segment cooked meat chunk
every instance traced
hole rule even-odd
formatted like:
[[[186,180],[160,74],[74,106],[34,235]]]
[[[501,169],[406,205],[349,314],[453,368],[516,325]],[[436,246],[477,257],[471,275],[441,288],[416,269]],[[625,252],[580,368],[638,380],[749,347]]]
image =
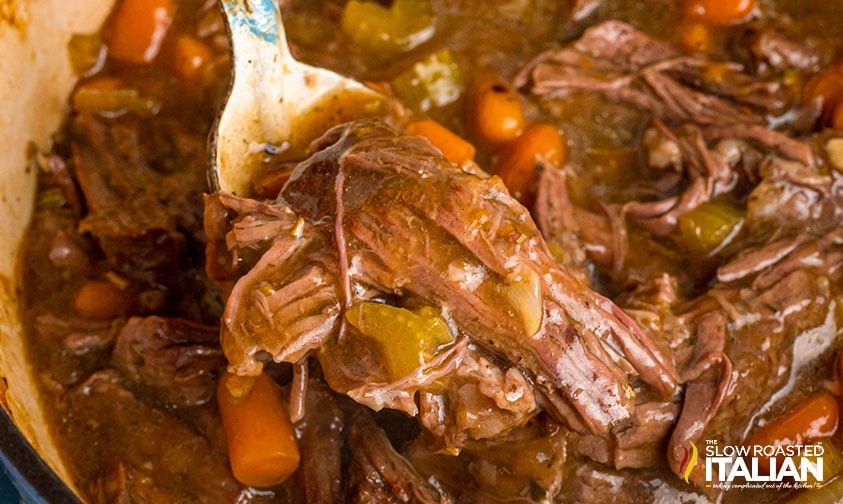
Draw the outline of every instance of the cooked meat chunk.
[[[398,295],[405,304],[437,306],[457,331],[457,340],[465,338],[523,372],[544,399],[545,407],[578,430],[600,433],[630,416],[632,391],[628,380],[635,375],[667,396],[672,393],[676,380],[669,361],[635,323],[608,300],[590,290],[554,262],[530,216],[496,180],[465,173],[445,161],[424,139],[402,136],[381,123],[362,122],[332,129],[314,144],[312,157],[298,166],[276,201],[260,204],[221,193],[207,198],[206,220],[230,215],[228,227],[211,221],[206,227],[225,234],[209,234],[209,251],[229,254],[207,259],[210,264],[230,264],[259,248],[264,253],[234,286],[224,316],[223,347],[233,370],[247,375],[260,370],[259,352],[266,351],[276,360],[292,362],[336,339],[341,346],[352,336],[342,317],[343,311],[361,301]],[[440,369],[460,368],[460,342],[441,354]],[[373,407],[397,407],[415,415],[414,404],[384,400],[382,394],[371,394]],[[422,389],[425,383],[409,380],[403,388]]]
[[[421,476],[405,457],[395,451],[383,430],[376,425],[368,411],[356,410],[350,415],[348,430],[348,446],[351,452],[352,461],[348,482],[349,502],[362,504],[372,502],[387,503],[448,504],[452,502],[451,498],[432,482]]]
[[[112,364],[124,374],[135,386],[161,401],[162,405],[179,406],[194,406],[203,404],[213,398],[219,372],[226,364],[218,343],[218,330],[213,327],[205,326],[185,320],[159,317],[135,318],[130,318],[117,337],[111,359]]]
[[[197,210],[199,203],[196,198],[204,184],[199,171],[184,167],[172,173],[155,171],[150,164],[158,145],[150,145],[142,140],[142,125],[138,122],[119,122],[111,123],[93,116],[82,114],[73,119],[70,126],[73,171],[84,195],[87,213],[80,224],[80,229],[93,235],[112,262],[126,275],[148,281],[163,281],[166,275],[165,271],[174,264],[183,264],[186,242],[185,230],[197,230],[202,219]],[[195,156],[197,149],[193,148],[181,154],[187,166],[189,157]]]

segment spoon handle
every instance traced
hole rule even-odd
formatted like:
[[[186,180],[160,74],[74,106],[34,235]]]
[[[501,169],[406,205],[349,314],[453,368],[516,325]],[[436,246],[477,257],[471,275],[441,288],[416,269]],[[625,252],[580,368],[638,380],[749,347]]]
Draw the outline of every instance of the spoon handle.
[[[222,0],[222,4],[231,35],[232,42],[236,44],[253,46],[266,44],[275,53],[290,54],[286,39],[278,3],[274,0]],[[241,52],[235,47],[233,53],[240,60],[249,56],[247,52]]]
[[[289,96],[289,74],[300,70],[289,49],[277,0],[221,0],[226,22],[230,34],[232,67],[228,97],[211,136],[212,164],[208,179],[211,190],[226,188],[234,192],[242,193],[246,191],[249,172],[238,165],[243,163],[255,149],[254,142],[271,143],[289,138],[290,122],[289,113],[284,103],[285,92]]]
[[[305,125],[308,120],[315,125],[324,120],[326,128],[341,119],[350,120],[339,113],[344,110],[370,116],[382,115],[379,106],[387,101],[385,96],[364,86],[358,82],[322,68],[315,67],[296,61],[291,53],[285,34],[284,26],[277,0],[221,0],[231,44],[231,74],[227,98],[209,138],[210,162],[208,173],[208,183],[211,190],[223,190],[242,195],[249,194],[252,179],[265,163],[267,153],[297,152],[304,149],[314,137]],[[356,93],[353,103],[349,91]]]

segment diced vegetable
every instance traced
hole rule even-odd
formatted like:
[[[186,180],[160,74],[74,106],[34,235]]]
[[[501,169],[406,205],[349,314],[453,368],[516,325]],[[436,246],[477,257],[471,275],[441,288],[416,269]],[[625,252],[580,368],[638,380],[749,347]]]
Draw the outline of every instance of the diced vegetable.
[[[539,331],[543,317],[544,309],[540,276],[532,269],[525,267],[516,274],[509,276],[499,289],[503,298],[507,300],[514,310],[515,315],[521,319],[526,336],[531,337]]]
[[[365,50],[373,56],[384,59],[412,49],[429,40],[435,32],[432,6],[428,0],[396,0],[387,8],[374,1],[362,0],[350,0],[343,9],[341,20],[341,29],[352,42]]]
[[[99,34],[73,34],[68,44],[68,49],[71,65],[76,75],[87,75],[95,72],[101,68],[104,62],[107,52],[106,48]]]
[[[832,395],[826,392],[820,392],[806,399],[767,424],[755,429],[743,443],[748,446],[770,446],[777,447],[804,444],[810,441],[829,437],[835,433],[837,429],[839,414],[838,400]]]
[[[457,100],[465,89],[462,74],[450,51],[444,49],[427,56],[399,75],[391,81],[391,87],[395,94],[407,106],[418,111],[427,111],[435,107],[442,107]]]
[[[152,62],[159,53],[164,39],[172,23],[174,14],[174,5],[173,0],[123,0],[117,7],[110,24],[109,52],[112,57],[123,62],[138,64],[144,64]]]
[[[680,216],[679,221],[679,226],[682,242],[688,250],[700,255],[711,255],[716,253],[732,240],[742,227],[744,222],[744,215],[741,210],[724,201],[710,201],[704,203]]]
[[[77,291],[73,301],[73,305],[78,314],[83,318],[91,320],[107,320],[124,316],[131,302],[131,294],[126,288],[106,279],[99,279],[87,282]]]
[[[442,107],[456,101],[464,91],[464,80],[460,69],[449,50],[442,50],[431,54],[416,63],[409,69],[401,73],[390,82],[390,87],[395,95],[408,107],[425,112],[433,108]]]
[[[541,168],[547,166],[559,169],[567,159],[567,148],[563,138],[558,129],[554,126],[542,123],[532,125],[520,136],[504,149],[498,160],[496,172],[501,178],[513,196],[523,203],[528,203],[531,198],[531,189]]]
[[[745,21],[756,8],[756,0],[686,0],[685,7],[688,15],[713,25],[724,26],[733,25]]]
[[[219,382],[217,392],[218,403],[228,448],[230,462],[233,474],[242,484],[258,487],[268,487],[282,483],[297,469],[300,457],[288,410],[282,399],[280,387],[265,373],[253,378],[225,373]]]
[[[493,73],[485,73],[476,77],[469,86],[467,103],[468,107],[469,122],[480,139],[491,144],[500,144],[513,140],[519,136],[524,129],[526,123],[523,104],[516,90],[498,75]]]
[[[143,116],[155,115],[160,108],[160,102],[152,98],[141,96],[137,89],[124,86],[119,80],[107,77],[102,77],[85,82],[74,91],[71,102],[74,110],[79,112],[115,115],[127,112],[133,112]]]
[[[475,150],[474,146],[439,123],[432,120],[427,119],[414,122],[407,125],[406,129],[408,133],[424,137],[428,139],[435,147],[441,151],[444,157],[453,163],[460,165],[465,162],[474,160]]]
[[[431,358],[441,346],[452,342],[454,338],[446,324],[433,308],[426,307],[414,312],[407,309],[376,302],[362,302],[347,309],[346,316],[347,321],[364,335],[370,337],[379,344],[386,363],[390,379],[395,380],[408,375]]]
[[[174,42],[171,62],[176,73],[185,79],[190,80],[194,79],[200,75],[200,71],[210,60],[212,56],[212,51],[208,46],[196,38],[189,35],[179,35]]]

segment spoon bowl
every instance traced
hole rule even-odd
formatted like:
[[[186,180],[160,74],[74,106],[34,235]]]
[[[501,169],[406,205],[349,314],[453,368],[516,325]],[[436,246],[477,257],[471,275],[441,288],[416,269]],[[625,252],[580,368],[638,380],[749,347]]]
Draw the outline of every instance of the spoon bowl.
[[[277,0],[221,0],[231,44],[232,71],[228,95],[210,135],[209,146],[211,161],[208,173],[208,182],[211,190],[219,190],[246,196],[251,190],[251,184],[271,156],[287,154],[291,157],[303,153],[309,143],[330,126],[356,118],[385,114],[395,103],[393,99],[354,80],[325,69],[314,67],[297,61],[290,52]]]

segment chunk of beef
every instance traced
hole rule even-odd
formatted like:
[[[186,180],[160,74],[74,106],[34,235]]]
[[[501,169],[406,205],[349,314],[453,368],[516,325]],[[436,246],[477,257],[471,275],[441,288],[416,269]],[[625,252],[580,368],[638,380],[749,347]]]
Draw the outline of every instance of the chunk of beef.
[[[435,483],[421,476],[407,460],[393,448],[385,433],[377,426],[369,413],[358,409],[348,417],[348,446],[351,456],[348,480],[348,502],[359,503],[377,502],[382,503],[452,503],[451,498],[440,489]]]
[[[50,373],[41,377],[49,381],[48,387],[69,387],[75,385],[90,373],[101,368],[107,359],[115,338],[123,324],[123,320],[107,321],[91,321],[69,316],[61,316],[51,313],[44,313],[37,316],[33,325],[33,338],[45,349],[50,349],[39,354],[36,358],[49,359]]]
[[[616,429],[611,437],[600,437],[591,435],[574,437],[571,450],[594,461],[620,469],[631,468],[649,468],[664,465],[664,444],[674,427],[678,416],[679,408],[675,402],[645,399],[637,401],[633,417],[630,422]]]
[[[136,317],[129,319],[117,337],[111,359],[112,365],[118,369],[131,381],[133,388],[144,392],[165,405],[183,407],[201,405],[213,398],[219,371],[225,366],[225,360],[218,343],[218,329],[181,319],[152,316],[144,318]]]
[[[86,415],[86,418],[72,418],[79,426],[74,428],[93,430],[100,442],[83,447],[88,455],[118,468],[117,477],[109,476],[112,482],[105,486],[124,488],[126,492],[138,491],[137,495],[130,495],[131,499],[142,499],[147,491],[157,487],[176,501],[214,503],[239,502],[244,496],[244,487],[231,476],[225,453],[214,450],[207,440],[162,410],[147,406],[121,385],[119,373],[113,369],[95,373],[71,392],[68,399],[77,415]],[[146,484],[147,478],[153,482],[152,486]],[[102,423],[96,419],[109,419]]]
[[[162,173],[151,168],[150,161],[158,147],[141,140],[142,123],[130,120],[112,123],[82,113],[69,122],[73,170],[84,195],[87,214],[80,224],[81,230],[92,234],[115,266],[128,276],[142,280],[163,282],[172,266],[183,260],[186,240],[184,231],[198,232],[201,221],[197,212],[198,198],[204,187],[203,173],[187,155],[195,154],[192,150],[185,154],[180,170],[170,173]]]
[[[511,198],[498,179],[467,174],[447,162],[422,138],[401,136],[383,124],[364,122],[332,129],[315,144],[315,153],[298,167],[274,204],[255,205],[226,194],[207,199],[209,216],[232,215],[233,225],[208,227],[226,235],[208,235],[211,243],[226,243],[231,256],[208,259],[226,265],[256,244],[266,250],[233,290],[224,317],[223,347],[234,371],[255,374],[262,366],[256,355],[265,350],[276,360],[297,361],[303,354],[338,336],[342,310],[361,300],[399,295],[408,303],[438,306],[460,334],[518,369],[537,387],[546,407],[575,428],[599,433],[630,416],[631,398],[627,373],[634,373],[664,394],[671,395],[675,379],[670,363],[652,341],[610,301],[588,289],[555,263],[527,211]],[[245,221],[262,223],[250,242],[238,243],[235,233],[252,228]],[[379,403],[415,413],[411,404]],[[237,209],[256,208],[253,214],[240,215]],[[271,225],[267,224],[272,213],[282,216]],[[278,235],[269,244],[267,229]],[[455,354],[450,365],[459,367],[459,357]]]
[[[768,233],[773,230],[780,234],[796,234],[806,231],[816,235],[825,234],[828,230],[838,227],[843,217],[843,192],[840,188],[843,177],[839,172],[833,170],[829,173],[824,173],[814,165],[808,165],[776,158],[772,158],[765,163],[760,171],[762,179],[749,195],[747,203],[747,223],[750,229],[760,234]]]
[[[457,451],[469,440],[484,440],[493,439],[502,433],[523,425],[537,413],[537,405],[532,386],[516,367],[505,371],[492,364],[473,349],[467,349],[457,370],[449,376],[442,390],[422,390],[419,397],[420,421],[425,428],[444,442],[444,450]]]

